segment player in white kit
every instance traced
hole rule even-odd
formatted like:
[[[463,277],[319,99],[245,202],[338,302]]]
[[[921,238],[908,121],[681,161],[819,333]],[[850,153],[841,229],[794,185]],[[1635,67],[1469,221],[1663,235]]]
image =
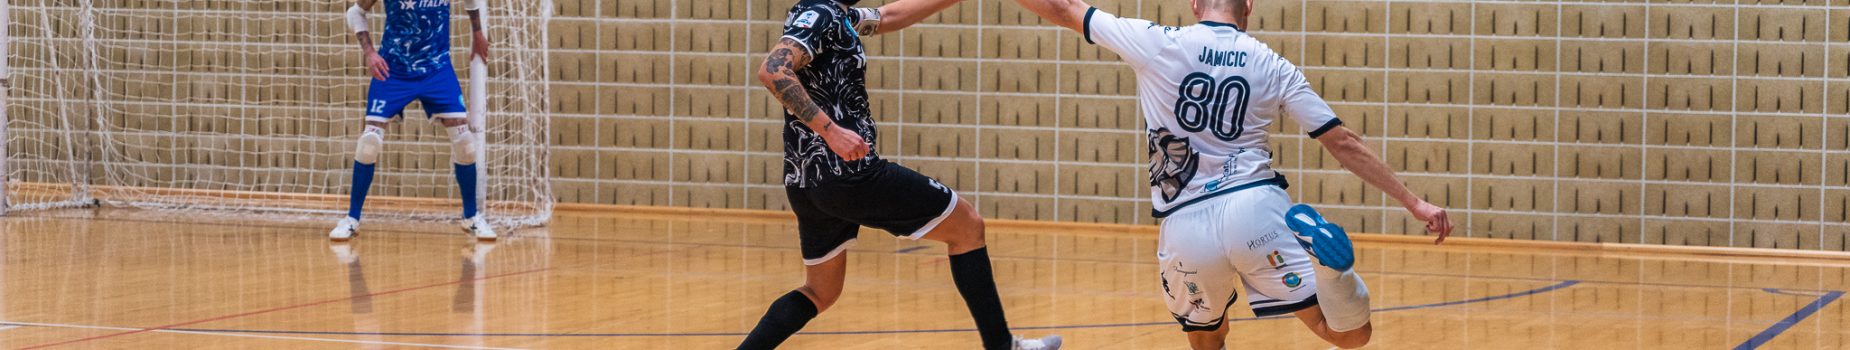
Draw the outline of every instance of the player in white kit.
[[[1121,18],[1076,0],[1017,0],[1021,5],[1054,23],[1083,33],[1086,40],[1115,52],[1135,70],[1141,111],[1148,125],[1153,215],[1162,219],[1158,256],[1167,304],[1195,349],[1222,349],[1228,329],[1221,325],[1240,288],[1249,294],[1249,305],[1258,316],[1294,314],[1321,338],[1344,349],[1366,345],[1371,335],[1367,290],[1352,269],[1355,258],[1347,234],[1305,205],[1291,206],[1284,177],[1270,167],[1272,160],[1265,127],[1288,115],[1353,173],[1401,203],[1442,240],[1453,229],[1444,210],[1417,197],[1342,122],[1310,86],[1298,68],[1244,31],[1252,0],[1191,0],[1191,7],[1201,23],[1185,27],[1166,27],[1144,20]]]

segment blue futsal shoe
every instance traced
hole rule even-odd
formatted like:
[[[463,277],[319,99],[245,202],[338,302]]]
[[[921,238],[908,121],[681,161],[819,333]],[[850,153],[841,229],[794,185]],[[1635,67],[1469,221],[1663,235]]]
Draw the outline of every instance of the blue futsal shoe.
[[[1290,230],[1297,232],[1294,236],[1319,264],[1337,271],[1348,271],[1353,267],[1355,260],[1353,244],[1343,228],[1327,221],[1313,208],[1305,204],[1298,204],[1288,209],[1285,219]]]

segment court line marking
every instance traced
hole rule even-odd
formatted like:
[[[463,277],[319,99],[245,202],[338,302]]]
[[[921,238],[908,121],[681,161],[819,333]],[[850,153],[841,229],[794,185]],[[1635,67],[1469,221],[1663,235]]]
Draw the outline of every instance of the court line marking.
[[[526,239],[573,242],[655,244],[674,246],[678,245],[715,248],[745,248],[779,250],[800,250],[795,246],[747,245],[692,242],[668,242],[638,239],[569,237],[535,236]],[[1406,272],[1356,269],[1357,272],[1394,276],[1451,277],[1466,277],[1474,279],[1517,281],[1555,282],[1557,279],[1528,277],[1502,276],[1472,276],[1457,274]],[[1580,279],[1580,283],[1599,284],[1617,284],[1641,286],[1722,289],[1765,289],[1752,287],[1672,283],[1596,280]],[[1026,256],[992,255],[993,260],[1013,260],[1079,262],[1139,265],[1156,265],[1156,262],[1097,259],[1070,259]],[[16,218],[52,218],[175,224],[194,224],[182,221],[170,221],[129,218],[97,218],[52,216],[34,213]],[[381,231],[376,229],[368,232],[387,232],[429,236],[454,236],[450,231]],[[871,249],[847,249],[846,253],[876,254],[895,253],[910,255],[924,255],[930,253],[902,252],[889,252]],[[303,228],[295,226],[271,225],[250,225],[223,223],[197,223],[204,225],[276,228]],[[1822,293],[1830,290],[1804,290]],[[1800,289],[1781,289],[1787,293]],[[939,261],[928,261],[920,265],[935,263]],[[1,221],[15,217],[0,217]]]
[[[1733,348],[1737,350],[1747,350],[1758,349],[1798,323],[1808,318],[1820,310],[1841,298],[1845,293],[1841,291],[1832,291],[1820,296],[1781,320],[1771,325],[1766,329]],[[1768,288],[1768,292],[1779,294],[1786,294],[1779,290]]]
[[[776,250],[799,250],[794,246],[746,245],[689,242],[669,242],[635,239],[548,237],[547,240],[572,242],[577,241],[600,243],[626,243],[668,245],[672,246],[679,245],[713,248],[746,248]],[[1461,274],[1429,273],[1356,269],[1357,272],[1390,276],[1439,277],[1455,277],[1488,280],[1544,282],[1557,282],[1562,280],[1547,278],[1507,276],[1473,276]],[[1652,282],[1593,280],[1579,279],[1579,283],[1598,284],[1613,284],[1655,287],[1699,288],[1712,289],[1760,289],[1751,287]],[[1157,262],[1131,261],[1099,259],[1072,259],[1026,256],[1000,255],[992,255],[993,260],[1015,260],[1038,261],[1079,262],[1137,265],[1157,265]],[[872,249],[847,249],[845,253],[876,254],[895,253],[918,256],[932,253],[900,252],[889,252]],[[937,256],[936,260],[928,259],[919,264],[926,265],[948,261],[947,257]],[[1829,290],[1808,290],[1822,293]],[[1797,289],[1784,289],[1790,292]]]
[[[477,278],[444,282],[404,288],[342,298],[278,307],[202,319],[147,328],[122,328],[126,331],[25,347],[19,350],[41,349],[45,348],[148,332],[171,329],[197,324],[239,318],[256,315],[303,308],[351,300],[362,297],[370,297],[394,294],[418,290],[452,285],[496,278],[528,274],[545,271],[552,268],[548,267],[536,269],[488,276]]]
[[[1581,283],[1577,280],[1567,280],[1556,284],[1540,288],[1506,294],[1454,301],[1426,304],[1400,306],[1377,309],[1372,312],[1385,312],[1422,309],[1468,304],[1511,299],[1550,292],[1574,286]],[[1102,327],[1057,326],[1025,327],[1021,329],[1060,329],[1083,328],[1108,328],[1103,326],[1135,326],[1172,325],[1176,323],[1171,321],[1115,325],[1099,325]],[[1288,318],[1296,317],[1289,314],[1272,316],[1229,319],[1226,321],[1233,322]]]
[[[1808,291],[1802,290],[1798,291],[1775,288],[1762,288],[1762,290],[1768,293],[1775,294],[1793,296],[1818,297],[1828,294],[1829,291]]]
[[[429,332],[347,332],[223,329],[173,329],[197,332],[327,335],[419,336],[522,337],[718,337],[747,336],[746,332],[635,333],[451,333]],[[1433,308],[1518,298],[1560,290],[1580,284],[1578,280],[1569,280],[1551,285],[1519,292],[1455,301],[1382,308],[1374,312],[1386,312]],[[805,331],[795,335],[857,335],[976,332],[975,328],[961,329],[882,330],[878,331]],[[1083,329],[1176,325],[1175,321],[1159,321],[1157,322],[1014,327],[1011,329],[1024,330]],[[1258,321],[1293,317],[1291,314],[1262,317],[1231,318],[1226,322]]]
[[[705,333],[613,334],[495,334],[491,333],[473,334],[447,333],[398,333],[378,332],[372,333],[248,330],[210,329],[177,329],[191,332],[218,333],[322,334],[442,336],[574,336],[623,337],[646,337],[651,336],[674,337],[703,336],[743,336],[743,333]],[[1817,300],[1824,301],[1824,305],[1808,306],[1797,311],[1785,320],[1780,321],[1736,349],[1754,349],[1830,303],[1841,297],[1843,293],[1832,291]],[[803,332],[798,334],[825,335],[852,334],[937,333],[975,331],[972,329],[943,329],[933,330]],[[1170,324],[1168,322],[1025,327],[1019,329],[1065,329],[1088,328],[1129,327]],[[738,247],[733,245],[664,242],[618,239],[562,239],[555,237],[542,237],[547,240],[623,242],[653,244]],[[1747,289],[1752,287],[1738,287],[1659,283],[1647,283],[1612,281],[1584,281],[1588,283],[1615,284],[1632,284],[1644,286],[1703,288]],[[211,321],[207,320],[159,327],[72,341],[63,343],[36,346],[23,349],[32,349],[156,330]],[[1441,274],[1374,271],[1378,274],[1396,275],[1456,277],[1455,275]],[[1381,312],[1444,306],[1445,305],[1416,305],[1376,310]],[[1511,277],[1490,277],[1489,279],[1542,281],[1546,279]],[[1806,295],[1770,288],[1760,288],[1770,293],[1788,295]],[[139,221],[143,220],[109,218],[89,218],[95,220],[120,221]],[[1233,322],[1269,319],[1265,317],[1252,318],[1228,319]],[[1149,264],[1135,261],[1095,261],[1108,263]],[[794,247],[750,246],[754,248],[773,249],[795,249]],[[1558,287],[1562,288],[1583,282],[1576,280],[1568,280]],[[1447,303],[1451,305],[1486,301],[1490,300],[1468,300]],[[1031,257],[998,257],[1032,260],[1039,260]],[[907,255],[918,249],[893,252]],[[881,253],[877,251],[854,251],[864,253]],[[1514,298],[1521,295],[1512,295],[1500,299]],[[1550,285],[1548,292],[1559,288]],[[415,234],[429,234],[422,232],[403,232]],[[1269,318],[1281,318],[1286,316],[1281,315]],[[1546,291],[1530,291],[1534,294]],[[1761,343],[1749,345],[1757,340]]]
[[[478,346],[380,341],[338,339],[271,335],[191,331],[172,329],[161,329],[148,332],[163,333],[239,337],[288,340],[295,340],[329,342],[376,345],[409,346],[435,348],[468,349],[517,350],[521,348],[486,347]],[[5,321],[0,321],[0,324],[6,324],[6,326],[0,326],[0,330],[19,328],[26,326],[56,328],[94,329],[109,330],[139,330],[139,328],[67,324]]]

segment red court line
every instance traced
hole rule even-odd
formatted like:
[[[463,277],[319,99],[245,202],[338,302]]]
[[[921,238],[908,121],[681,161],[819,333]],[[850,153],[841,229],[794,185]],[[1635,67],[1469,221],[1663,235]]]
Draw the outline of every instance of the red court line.
[[[551,267],[536,269],[496,275],[491,275],[478,278],[423,285],[348,297],[246,312],[153,327],[70,340],[60,342],[36,345],[22,348],[19,350],[39,349],[82,342],[97,340],[160,330],[262,314],[296,309],[352,300],[357,298],[387,295],[437,287],[448,286],[457,284],[510,276],[521,275],[545,271],[551,269]]]

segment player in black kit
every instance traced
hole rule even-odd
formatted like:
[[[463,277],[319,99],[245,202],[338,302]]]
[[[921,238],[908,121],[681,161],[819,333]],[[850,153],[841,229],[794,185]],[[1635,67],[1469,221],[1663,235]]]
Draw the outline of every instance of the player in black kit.
[[[997,291],[985,245],[983,220],[973,206],[933,179],[884,160],[873,151],[878,134],[869,110],[865,81],[866,60],[860,37],[897,31],[954,4],[959,0],[899,0],[878,8],[851,8],[857,0],[800,0],[789,11],[782,38],[772,49],[757,76],[785,106],[785,184],[790,204],[798,219],[802,255],[807,268],[805,285],[777,299],[739,349],[774,349],[838,299],[841,294],[847,265],[844,251],[853,244],[861,225],[877,228],[908,239],[928,239],[947,243],[954,282],[973,317],[986,349],[1058,349],[1062,340],[1057,336],[1027,340],[1011,335]]]

